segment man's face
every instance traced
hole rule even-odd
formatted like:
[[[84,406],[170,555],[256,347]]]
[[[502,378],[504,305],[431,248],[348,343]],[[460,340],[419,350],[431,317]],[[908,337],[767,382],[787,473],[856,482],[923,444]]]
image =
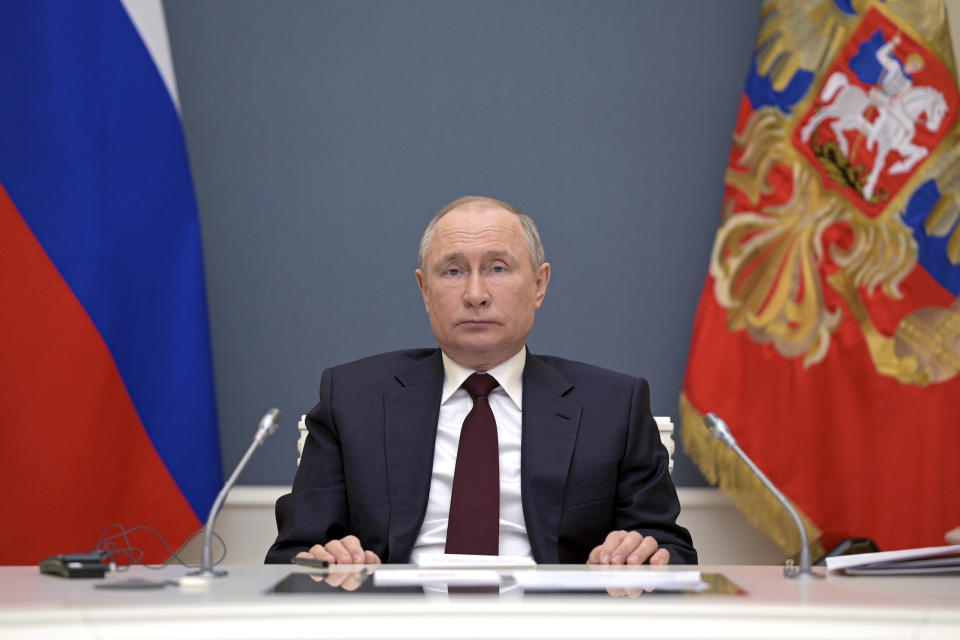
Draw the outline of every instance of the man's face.
[[[546,263],[535,270],[518,217],[511,212],[486,204],[467,204],[450,211],[438,221],[426,256],[424,269],[415,272],[437,342],[446,354],[461,365],[472,369],[487,370],[510,358],[522,348],[534,322],[535,313],[542,303],[550,276],[550,265]]]

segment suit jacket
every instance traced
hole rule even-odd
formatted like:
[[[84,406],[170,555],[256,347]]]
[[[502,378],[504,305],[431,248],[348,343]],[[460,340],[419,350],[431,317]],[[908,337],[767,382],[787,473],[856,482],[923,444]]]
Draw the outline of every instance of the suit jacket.
[[[534,559],[539,563],[584,563],[590,551],[612,530],[635,530],[654,537],[670,554],[672,563],[697,563],[689,532],[675,522],[681,508],[668,469],[668,458],[649,408],[649,388],[645,380],[572,361],[528,353],[523,376],[521,495],[526,527]],[[427,510],[443,378],[442,358],[437,348],[391,352],[329,369],[322,374],[318,403],[305,418],[309,433],[291,492],[277,500],[276,513],[279,535],[266,556],[266,562],[284,562],[315,544],[352,534],[385,562],[407,563]]]

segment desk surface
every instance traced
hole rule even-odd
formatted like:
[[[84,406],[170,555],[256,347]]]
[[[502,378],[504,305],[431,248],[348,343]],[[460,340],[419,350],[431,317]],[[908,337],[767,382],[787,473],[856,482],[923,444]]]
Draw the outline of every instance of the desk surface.
[[[699,567],[705,573],[722,573],[747,592],[739,595],[686,595],[644,594],[637,598],[565,595],[530,597],[483,596],[465,597],[363,593],[275,594],[269,590],[289,573],[307,573],[311,570],[292,566],[256,566],[228,566],[229,575],[211,582],[207,589],[189,590],[175,586],[143,591],[107,591],[93,588],[100,580],[69,580],[39,574],[36,567],[0,567],[0,634],[3,638],[42,637],[98,638],[283,638],[306,637],[345,638],[629,638],[755,637],[882,638],[960,638],[960,577],[854,577],[835,575],[814,582],[783,579],[780,567],[735,566]],[[179,580],[187,571],[173,567],[156,571],[137,567],[123,573],[107,575],[107,582],[134,578]]]

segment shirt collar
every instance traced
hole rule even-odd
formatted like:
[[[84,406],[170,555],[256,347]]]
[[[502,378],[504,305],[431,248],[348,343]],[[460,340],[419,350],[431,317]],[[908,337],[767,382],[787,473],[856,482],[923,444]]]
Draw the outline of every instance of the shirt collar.
[[[526,357],[526,349],[524,346],[517,354],[486,372],[494,377],[501,387],[516,406],[518,410],[522,410],[522,378]],[[452,360],[445,353],[441,352],[444,370],[444,380],[441,398],[441,404],[445,403],[463,383],[475,370],[469,369]]]

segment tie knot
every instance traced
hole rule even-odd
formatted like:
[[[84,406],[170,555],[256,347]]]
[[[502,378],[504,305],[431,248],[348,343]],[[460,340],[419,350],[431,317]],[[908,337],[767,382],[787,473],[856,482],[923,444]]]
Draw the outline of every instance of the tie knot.
[[[474,373],[465,380],[462,386],[474,400],[479,397],[485,397],[499,384],[493,376],[485,373]]]

